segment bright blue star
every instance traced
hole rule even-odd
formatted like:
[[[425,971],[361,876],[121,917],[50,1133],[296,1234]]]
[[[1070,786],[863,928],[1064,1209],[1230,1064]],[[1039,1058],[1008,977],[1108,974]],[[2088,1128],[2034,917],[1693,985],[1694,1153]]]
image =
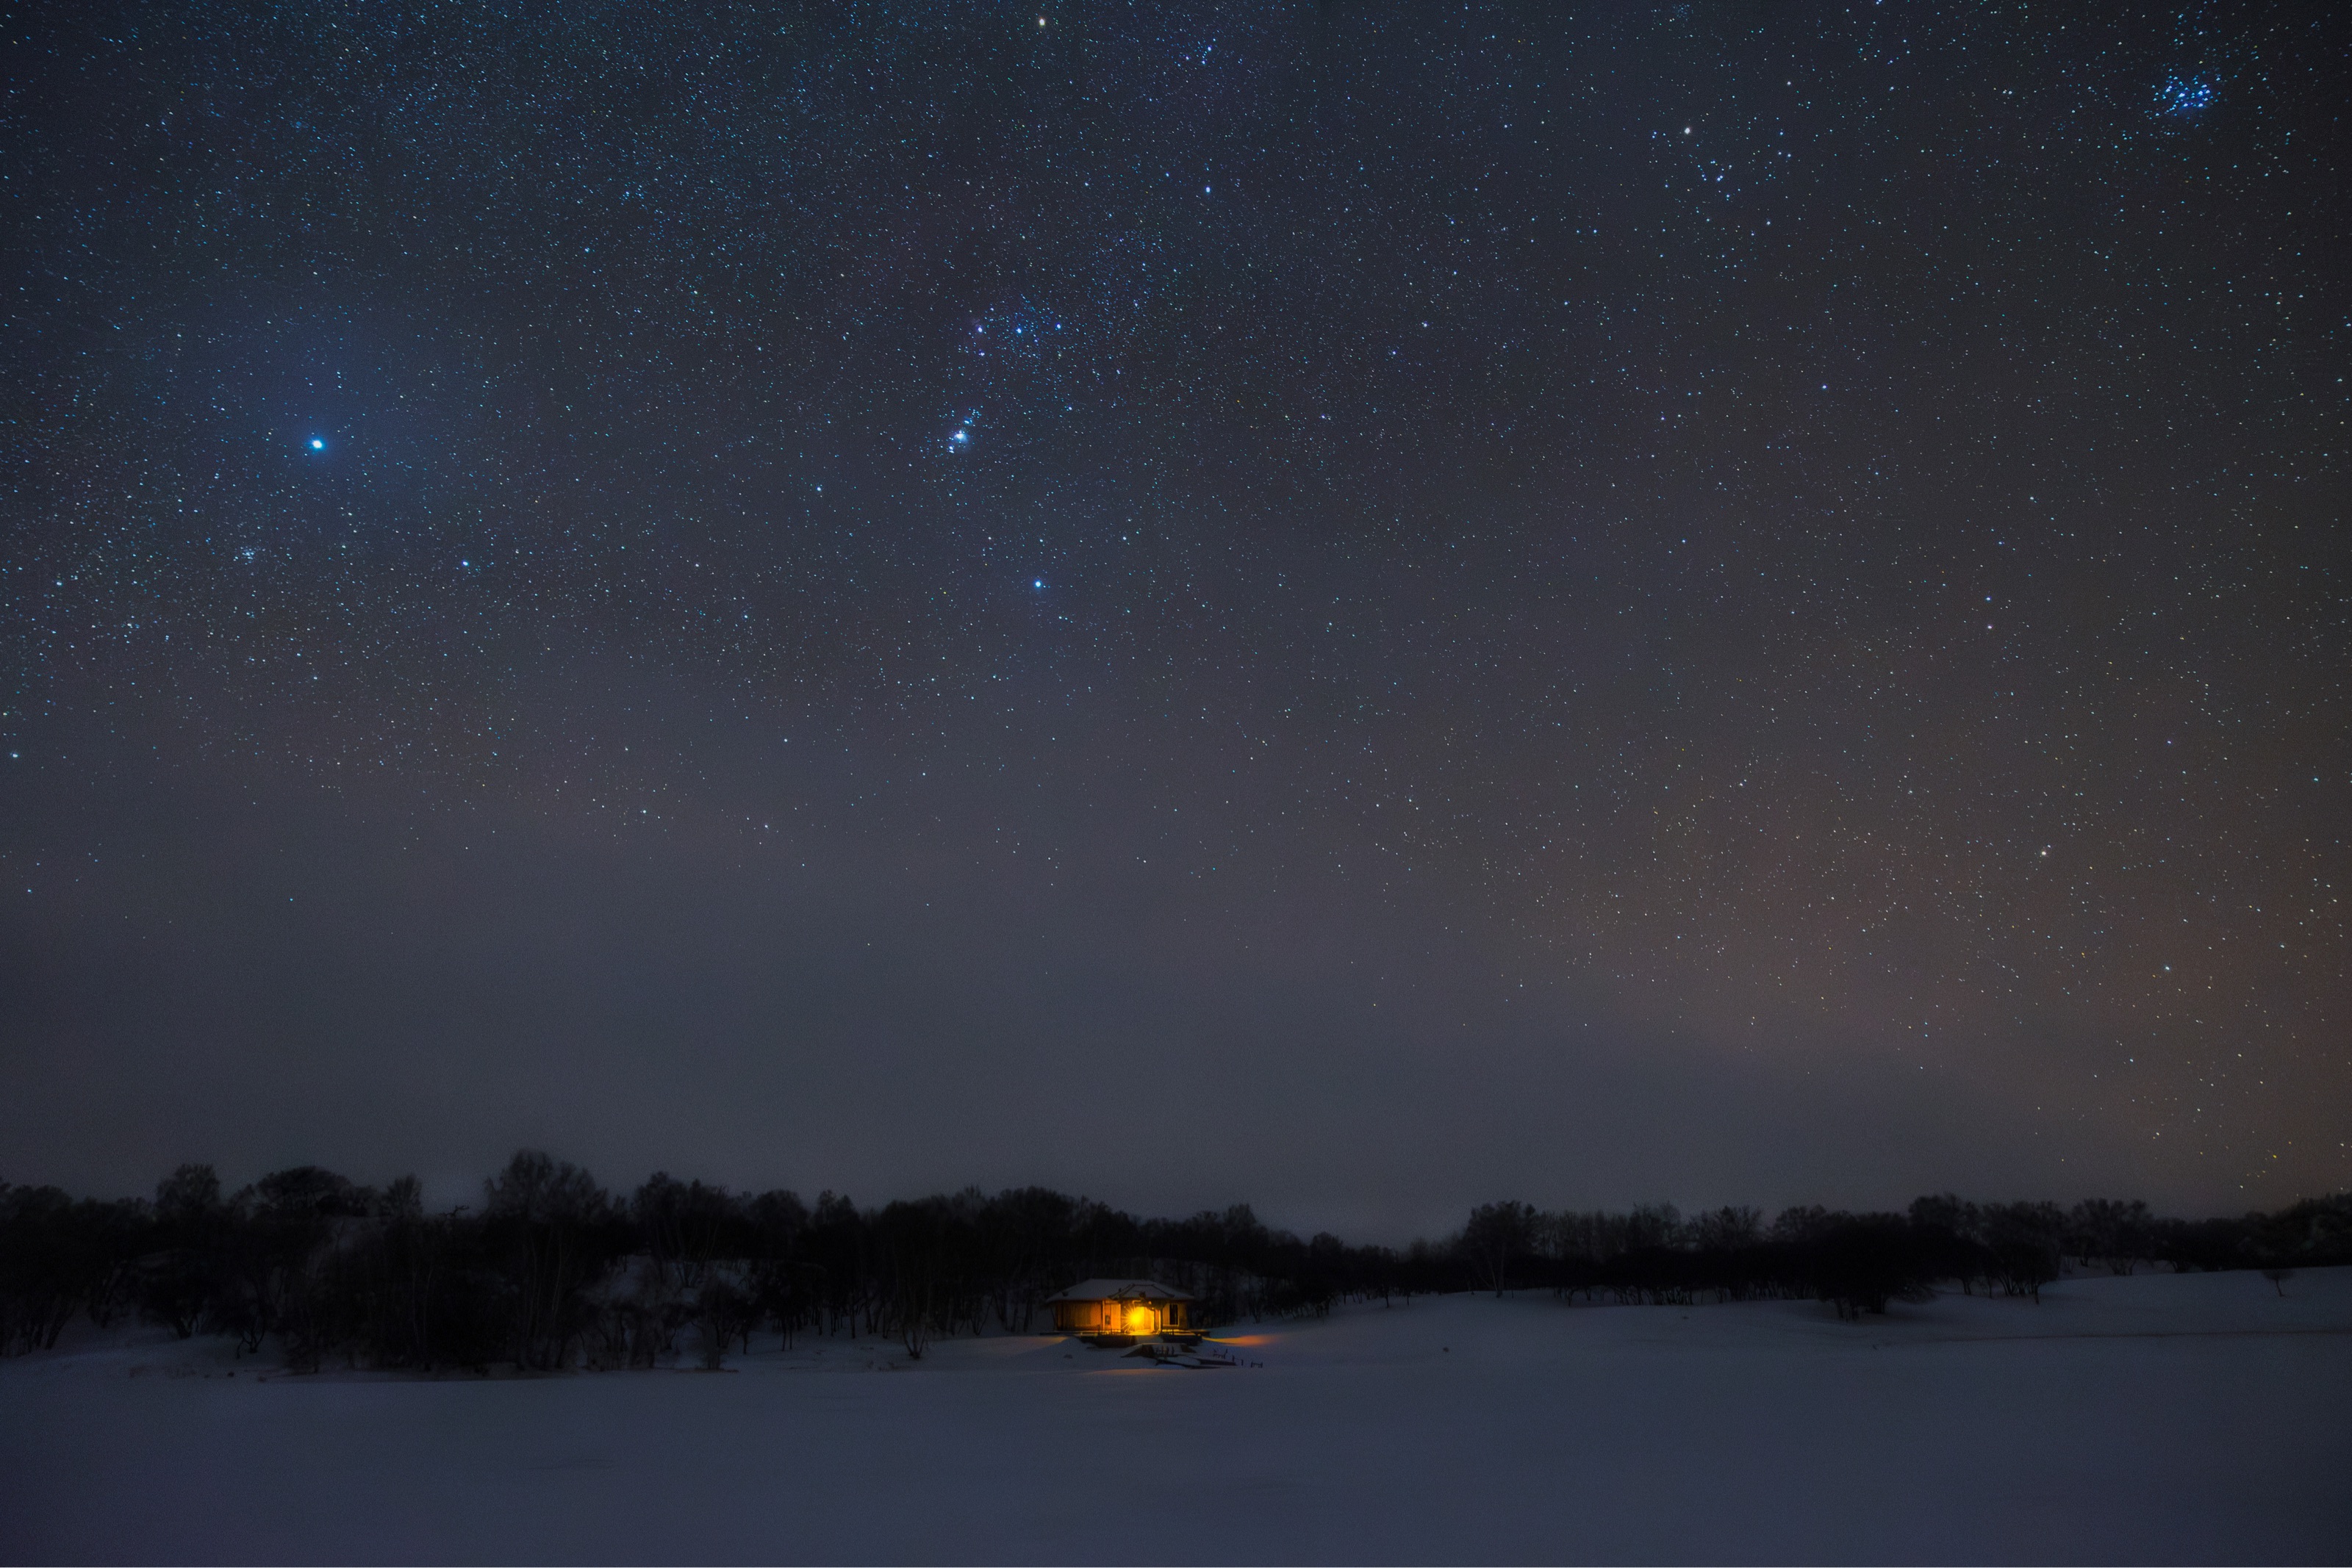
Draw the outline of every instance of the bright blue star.
[[[1033,580],[1033,588],[1038,590],[1042,590],[1043,586],[1042,579],[1037,579]]]
[[[309,442],[310,448],[314,452],[324,451],[326,444],[322,438],[313,437]]]

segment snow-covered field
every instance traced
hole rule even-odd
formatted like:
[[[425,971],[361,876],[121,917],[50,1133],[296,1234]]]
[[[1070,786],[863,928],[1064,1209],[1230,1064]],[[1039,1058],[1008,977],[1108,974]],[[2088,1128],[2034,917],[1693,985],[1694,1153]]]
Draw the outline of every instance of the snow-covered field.
[[[2294,1278],[2283,1300],[2255,1273],[2068,1281],[2032,1303],[1950,1296],[1852,1325],[1807,1302],[1669,1308],[1568,1307],[1543,1294],[1349,1308],[1325,1322],[1233,1330],[1247,1370],[1163,1371],[1045,1338],[944,1343],[911,1369],[877,1344],[757,1354],[717,1375],[680,1371],[493,1381],[268,1376],[210,1343],[119,1344],[0,1364],[0,1549],[10,1561],[1837,1561],[2342,1562],[2352,1557],[2352,1269]]]

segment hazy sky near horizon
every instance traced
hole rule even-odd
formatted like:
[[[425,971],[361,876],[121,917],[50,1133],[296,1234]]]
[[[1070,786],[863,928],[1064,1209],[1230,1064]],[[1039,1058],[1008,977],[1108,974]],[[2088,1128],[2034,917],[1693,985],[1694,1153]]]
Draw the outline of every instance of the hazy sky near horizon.
[[[1916,1193],[2140,1197],[2191,1213],[2269,1206],[2352,1183],[2345,498],[2347,23],[2330,6],[1181,5],[1034,5],[52,7],[12,36],[0,245],[11,276],[0,657],[0,1179],[139,1192],[180,1160],[421,1176],[451,1203],[521,1144],[629,1185],[653,1170],[862,1199],[1039,1181],[1158,1214],[1248,1201],[1276,1222],[1385,1240],[1445,1228],[1472,1202],[1899,1205]]]

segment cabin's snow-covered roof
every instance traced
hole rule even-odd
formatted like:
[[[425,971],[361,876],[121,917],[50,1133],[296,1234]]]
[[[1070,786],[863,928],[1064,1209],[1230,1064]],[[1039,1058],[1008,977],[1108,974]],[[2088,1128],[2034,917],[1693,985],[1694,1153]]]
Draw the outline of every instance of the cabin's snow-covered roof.
[[[1150,1281],[1136,1280],[1091,1279],[1078,1283],[1045,1299],[1049,1302],[1118,1300],[1191,1301],[1194,1299],[1191,1293]]]

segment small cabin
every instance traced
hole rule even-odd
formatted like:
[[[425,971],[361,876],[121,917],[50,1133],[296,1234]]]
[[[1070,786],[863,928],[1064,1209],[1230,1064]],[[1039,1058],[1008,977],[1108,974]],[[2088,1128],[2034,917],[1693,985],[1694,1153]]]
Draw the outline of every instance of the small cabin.
[[[1194,1298],[1190,1293],[1149,1281],[1091,1279],[1047,1297],[1055,1331],[1090,1341],[1126,1341],[1155,1337],[1197,1341],[1201,1333],[1193,1316]]]

